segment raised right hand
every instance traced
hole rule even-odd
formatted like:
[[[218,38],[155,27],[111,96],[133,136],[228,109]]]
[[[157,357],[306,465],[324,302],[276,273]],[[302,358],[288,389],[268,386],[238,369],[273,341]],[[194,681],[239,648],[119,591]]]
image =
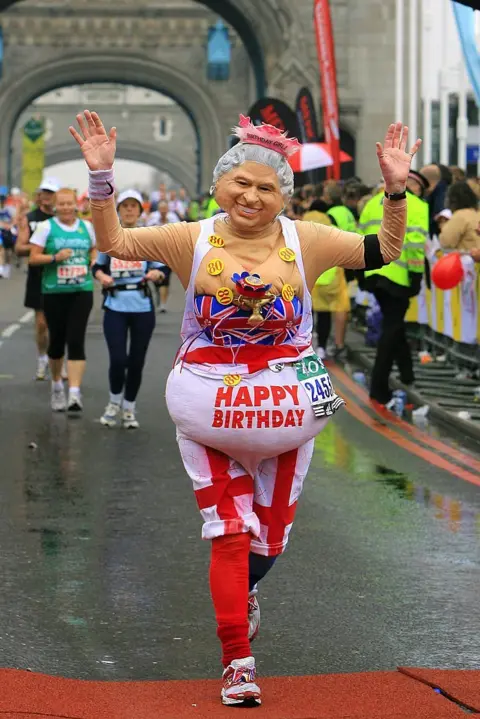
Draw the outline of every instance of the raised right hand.
[[[113,165],[116,148],[116,127],[111,128],[108,136],[97,113],[85,110],[83,115],[79,113],[76,117],[81,132],[80,133],[72,126],[69,127],[69,131],[79,145],[85,160],[90,170],[105,170],[110,169]]]

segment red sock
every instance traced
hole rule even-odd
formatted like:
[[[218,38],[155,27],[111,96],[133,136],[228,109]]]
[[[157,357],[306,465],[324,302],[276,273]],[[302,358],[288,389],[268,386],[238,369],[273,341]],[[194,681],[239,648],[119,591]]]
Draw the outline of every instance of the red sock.
[[[232,660],[251,656],[250,644],[248,638],[249,555],[251,538],[250,533],[244,533],[219,537],[212,540],[212,549],[210,569],[210,585],[217,623],[217,634],[222,644],[223,655],[222,660],[224,667],[228,666]]]

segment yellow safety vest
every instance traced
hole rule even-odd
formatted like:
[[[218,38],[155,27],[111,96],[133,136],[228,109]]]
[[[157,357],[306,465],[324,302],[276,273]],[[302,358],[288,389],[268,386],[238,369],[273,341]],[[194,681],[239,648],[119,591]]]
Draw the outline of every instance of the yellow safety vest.
[[[339,229],[350,232],[357,232],[357,225],[355,217],[349,208],[343,205],[338,205],[328,209],[327,214],[332,217],[333,217]]]
[[[325,286],[330,284],[334,281],[336,274],[337,270],[336,266],[324,272],[316,281],[315,284],[317,286]]]
[[[425,257],[425,244],[429,229],[429,215],[428,204],[412,193],[407,192],[407,227],[401,254],[398,259],[378,269],[365,271],[365,278],[375,275],[380,275],[385,277],[393,283],[406,287],[410,286],[409,272],[423,273]],[[367,202],[361,214],[359,224],[359,230],[365,235],[378,233],[383,216],[383,210],[384,192],[382,191]]]

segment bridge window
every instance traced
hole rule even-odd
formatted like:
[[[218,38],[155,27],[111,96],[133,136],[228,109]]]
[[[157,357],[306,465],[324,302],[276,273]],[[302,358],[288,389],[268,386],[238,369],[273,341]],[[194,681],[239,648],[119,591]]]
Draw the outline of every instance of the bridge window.
[[[230,72],[231,52],[231,43],[229,37],[228,28],[224,25],[222,21],[218,21],[214,26],[210,27],[208,31],[207,52],[207,79],[213,81],[225,81],[229,79]]]
[[[154,133],[154,137],[155,141],[169,141],[172,136],[172,120],[167,117],[159,115],[155,118],[153,123]]]

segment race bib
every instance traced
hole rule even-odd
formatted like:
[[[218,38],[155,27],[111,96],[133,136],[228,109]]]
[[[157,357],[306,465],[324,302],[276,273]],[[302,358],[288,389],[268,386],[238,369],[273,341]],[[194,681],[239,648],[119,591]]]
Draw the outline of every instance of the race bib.
[[[112,278],[118,278],[143,277],[145,272],[144,267],[144,263],[141,261],[129,261],[113,258],[111,258],[110,267],[110,271]]]
[[[84,283],[87,275],[87,267],[84,265],[59,265],[57,268],[57,282],[59,285],[72,284],[80,284]]]
[[[306,393],[315,416],[318,418],[331,416],[341,407],[345,404],[344,400],[336,394],[327,371],[320,359],[315,355],[310,355],[295,363],[298,381],[303,387]]]

